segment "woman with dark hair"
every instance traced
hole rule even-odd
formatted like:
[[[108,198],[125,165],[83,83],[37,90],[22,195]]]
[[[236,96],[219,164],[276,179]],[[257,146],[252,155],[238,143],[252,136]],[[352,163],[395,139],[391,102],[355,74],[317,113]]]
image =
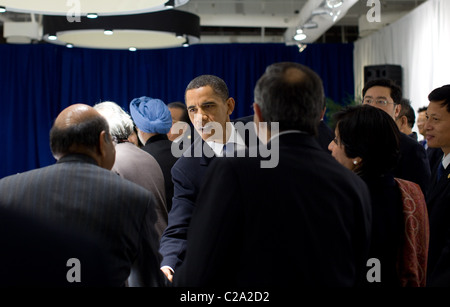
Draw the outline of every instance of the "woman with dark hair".
[[[366,183],[371,193],[372,207],[372,225],[371,246],[368,258],[378,258],[381,268],[381,282],[367,282],[367,286],[425,286],[429,231],[427,211],[423,193],[418,185],[409,181],[394,178],[392,172],[399,158],[399,141],[400,133],[395,122],[386,112],[368,105],[348,107],[335,115],[336,128],[335,133],[336,137],[329,145],[329,149],[337,161],[360,176]]]

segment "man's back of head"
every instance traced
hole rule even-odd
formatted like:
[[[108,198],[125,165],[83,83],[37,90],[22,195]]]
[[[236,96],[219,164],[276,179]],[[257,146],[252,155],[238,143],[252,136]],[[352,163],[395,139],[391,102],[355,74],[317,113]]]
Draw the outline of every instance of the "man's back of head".
[[[300,130],[312,135],[316,135],[324,100],[324,92],[322,82],[319,76],[309,68],[301,64],[290,62],[281,62],[270,65],[257,83],[254,90],[255,102],[261,111],[262,121],[269,123],[278,122],[280,131],[291,130]]]
[[[115,157],[115,151],[113,142],[109,132],[109,127],[107,122],[98,112],[88,105],[80,104],[75,104],[66,108],[58,115],[50,132],[50,145],[52,153],[57,160],[70,154],[83,154],[94,158],[99,166],[107,169],[111,169],[114,163]]]
[[[400,131],[408,135],[412,134],[412,129],[415,123],[416,118],[415,115],[414,109],[412,108],[411,103],[408,99],[403,98],[401,101],[401,108],[399,114],[395,120]]]

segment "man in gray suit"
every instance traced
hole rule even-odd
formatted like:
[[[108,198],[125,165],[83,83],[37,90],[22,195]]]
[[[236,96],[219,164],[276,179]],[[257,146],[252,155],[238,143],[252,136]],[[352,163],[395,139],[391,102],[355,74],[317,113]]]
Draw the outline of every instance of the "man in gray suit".
[[[158,239],[154,224],[156,220],[154,197],[149,191],[110,172],[115,160],[115,148],[106,120],[89,105],[75,104],[65,109],[58,115],[50,132],[50,142],[52,153],[58,161],[53,165],[4,178],[0,182],[0,206],[22,211],[34,218],[57,224],[61,230],[69,230],[84,234],[101,241],[107,251],[115,286],[123,286],[127,284],[131,286],[164,286],[164,278],[159,270],[160,256],[158,252]],[[83,263],[81,263],[81,279],[83,275]]]
[[[109,101],[105,101],[98,104],[94,105],[94,109],[98,111],[107,121],[110,128],[111,135],[116,138],[118,143],[115,148],[116,152],[116,156],[112,171],[129,180],[145,188],[151,192],[155,198],[156,212],[157,215],[156,230],[160,238],[167,225],[168,218],[167,211],[165,193],[164,177],[160,166],[154,157],[127,140],[133,131],[133,122],[131,118],[120,106],[113,102]]]

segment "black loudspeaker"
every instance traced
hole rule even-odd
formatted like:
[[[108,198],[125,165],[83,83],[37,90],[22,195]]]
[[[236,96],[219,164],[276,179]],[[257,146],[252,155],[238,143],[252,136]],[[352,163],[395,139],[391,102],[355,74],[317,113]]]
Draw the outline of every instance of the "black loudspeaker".
[[[381,78],[393,80],[396,84],[402,88],[402,67],[399,65],[375,65],[371,66],[364,66],[364,81],[365,85],[368,81]]]

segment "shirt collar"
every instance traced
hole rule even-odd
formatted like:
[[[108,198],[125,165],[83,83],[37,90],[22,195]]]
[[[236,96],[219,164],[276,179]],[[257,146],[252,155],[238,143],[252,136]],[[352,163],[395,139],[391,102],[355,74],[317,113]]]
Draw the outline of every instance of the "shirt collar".
[[[237,131],[232,123],[230,123],[231,128],[230,135],[230,136],[226,144],[230,144],[232,143],[236,144],[238,149],[241,148],[245,148],[245,142]],[[208,141],[207,144],[211,147],[214,152],[216,156],[221,157],[223,156],[223,150],[224,144],[213,141]]]
[[[447,156],[444,155],[442,160],[442,164],[445,169],[447,168],[447,167],[450,163],[450,154],[445,155]]]

